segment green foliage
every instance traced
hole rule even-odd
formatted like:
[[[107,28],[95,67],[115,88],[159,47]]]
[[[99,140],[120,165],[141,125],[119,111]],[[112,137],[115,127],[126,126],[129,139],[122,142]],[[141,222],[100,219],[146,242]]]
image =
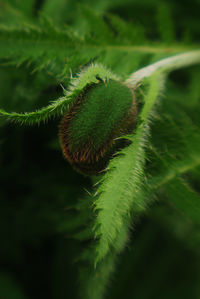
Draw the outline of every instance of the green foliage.
[[[2,244],[0,254],[2,263],[0,297],[6,298],[76,298],[91,299],[114,298],[198,298],[200,270],[200,190],[199,186],[200,172],[200,87],[199,15],[200,3],[192,1],[189,7],[187,1],[179,3],[152,1],[81,1],[78,5],[71,1],[58,0],[28,1],[3,0],[0,4],[0,142],[1,182],[0,235]],[[133,93],[137,103],[137,127],[129,134],[118,138],[125,146],[113,155],[107,167],[95,177],[85,177],[75,172],[63,158],[57,136],[58,126],[61,118],[79,97],[83,97],[89,91],[79,119],[73,123],[73,140],[79,143],[83,135],[86,140],[97,133],[95,143],[102,144],[110,132],[121,119]],[[21,125],[42,124],[41,126],[29,127]],[[104,101],[106,96],[114,102]]]
[[[144,168],[145,156],[144,148],[145,146],[145,141],[148,135],[148,120],[151,114],[152,107],[158,95],[160,86],[158,78],[153,78],[151,83],[141,115],[141,123],[136,130],[134,135],[128,138],[132,141],[132,144],[120,152],[120,156],[110,161],[108,168],[109,171],[105,174],[97,193],[101,194],[95,203],[95,208],[98,212],[96,226],[97,224],[97,236],[99,236],[99,244],[97,247],[97,261],[101,260],[109,251],[111,246],[112,246],[118,251],[116,240],[119,232],[123,229],[124,224],[126,230],[127,220],[123,218],[130,218],[130,211],[138,212],[144,209],[146,204],[143,200],[142,184],[145,178]]]
[[[127,87],[116,81],[107,81],[91,87],[85,95],[83,95],[84,99],[84,103],[81,109],[76,118],[72,119],[71,124],[70,136],[72,143],[72,149],[77,150],[75,149],[83,146],[89,142],[88,137],[90,136],[94,136],[93,142],[94,144],[94,149],[100,148],[109,137],[110,139],[110,134],[123,117],[127,114],[128,109],[132,106],[133,96],[131,92]],[[85,119],[87,119],[87,123],[84,127]],[[97,125],[102,123],[103,126]]]

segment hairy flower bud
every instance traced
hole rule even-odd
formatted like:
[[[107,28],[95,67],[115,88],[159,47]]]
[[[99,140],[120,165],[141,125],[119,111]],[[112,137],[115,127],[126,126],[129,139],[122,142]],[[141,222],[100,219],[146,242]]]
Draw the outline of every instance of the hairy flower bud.
[[[125,142],[116,138],[131,132],[135,128],[137,112],[136,105],[133,93],[126,85],[114,80],[99,80],[99,83],[87,85],[72,104],[68,112],[64,115],[59,127],[59,135],[62,148],[65,158],[71,163],[74,168],[80,172],[88,175],[93,174],[97,174],[105,168],[109,160],[112,156],[114,152],[124,145]]]

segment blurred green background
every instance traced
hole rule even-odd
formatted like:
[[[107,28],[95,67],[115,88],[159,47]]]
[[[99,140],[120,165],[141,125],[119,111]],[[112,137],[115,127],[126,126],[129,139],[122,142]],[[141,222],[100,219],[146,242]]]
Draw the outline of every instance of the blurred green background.
[[[39,126],[22,126],[11,123],[0,121],[0,183],[0,299],[42,299],[46,298],[51,299],[77,298],[79,263],[77,259],[83,247],[87,247],[87,242],[77,241],[74,237],[68,220],[75,219],[80,216],[73,208],[74,203],[78,201],[92,185],[91,180],[77,173],[67,164],[62,155],[57,135],[59,119],[55,119]],[[120,298],[151,299],[158,298],[167,299],[171,298],[200,299],[200,268],[199,243],[192,239],[190,232],[191,223],[166,202],[161,194],[161,201],[155,203],[147,213],[137,220],[132,229],[129,245],[121,255],[107,289],[105,298]],[[149,39],[156,41],[161,33],[163,28],[158,29],[157,22],[158,11],[170,7],[176,39],[185,39],[185,44],[198,43],[200,39],[200,1],[195,0],[187,1],[110,0],[84,1],[51,0],[5,1],[0,0],[0,23],[11,25],[20,22],[23,15],[36,20],[41,10],[60,26],[67,24],[79,29],[80,16],[79,3],[87,4],[96,11],[100,13],[109,12],[117,15],[126,21],[131,22],[143,27]],[[0,67],[0,106],[8,111],[30,111],[43,106],[62,95],[62,89],[57,80],[50,74],[44,72],[32,73],[30,68],[26,64],[16,67],[2,63]],[[181,90],[187,80],[183,72],[178,72],[169,79],[177,84]],[[15,10],[22,13],[15,14]],[[167,38],[171,40],[170,33]]]

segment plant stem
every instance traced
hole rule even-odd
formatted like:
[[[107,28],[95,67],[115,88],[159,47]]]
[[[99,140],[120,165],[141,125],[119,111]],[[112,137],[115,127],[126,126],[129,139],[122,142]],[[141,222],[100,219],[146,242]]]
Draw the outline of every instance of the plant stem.
[[[200,50],[193,50],[195,51],[190,51],[182,54],[178,54],[174,56],[167,58],[161,60],[148,66],[141,69],[131,74],[129,78],[125,81],[125,84],[130,88],[136,88],[139,83],[144,79],[156,73],[160,73],[172,71],[180,68],[189,66],[195,64],[200,63]]]

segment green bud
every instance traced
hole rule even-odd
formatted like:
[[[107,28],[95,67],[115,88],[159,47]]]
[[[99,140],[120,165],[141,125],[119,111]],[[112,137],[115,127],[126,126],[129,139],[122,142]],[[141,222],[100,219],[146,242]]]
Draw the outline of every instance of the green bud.
[[[126,85],[114,80],[101,80],[100,78],[99,83],[94,83],[86,86],[76,99],[72,104],[68,112],[64,115],[59,128],[59,134],[62,147],[65,158],[71,163],[74,168],[80,172],[88,175],[93,174],[97,174],[101,171],[104,170],[109,160],[112,156],[114,152],[124,145],[124,140],[116,140],[116,138],[133,131],[136,123],[136,117],[137,111],[133,93]]]

